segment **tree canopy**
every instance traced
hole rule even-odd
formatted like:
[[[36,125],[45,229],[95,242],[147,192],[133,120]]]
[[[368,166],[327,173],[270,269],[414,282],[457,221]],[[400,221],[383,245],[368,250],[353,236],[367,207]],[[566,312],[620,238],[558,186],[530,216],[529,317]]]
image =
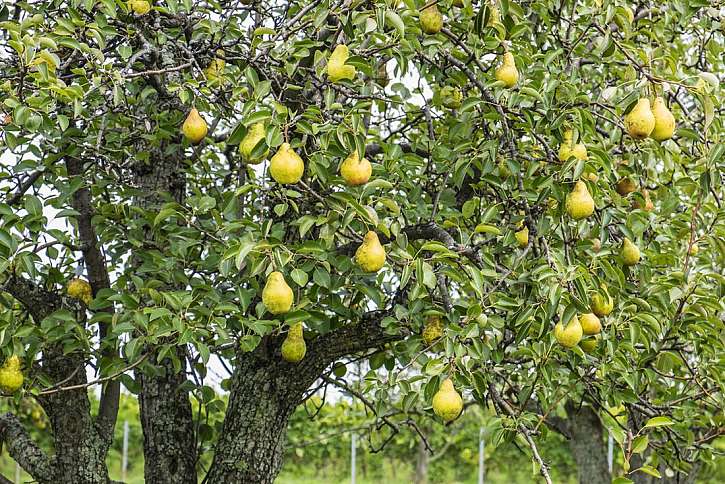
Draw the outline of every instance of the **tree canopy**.
[[[413,432],[426,439],[416,421],[437,417],[430,406],[444,379],[450,378],[464,405],[486,406],[499,414],[497,439],[521,439],[545,481],[551,482],[547,461],[535,444],[542,433],[556,430],[570,439],[581,482],[626,482],[694,475],[713,455],[712,442],[723,433],[723,263],[725,259],[723,192],[723,10],[705,0],[619,2],[585,1],[298,1],[282,2],[56,0],[0,5],[0,187],[0,346],[6,359],[20,358],[24,380],[18,390],[0,373],[6,395],[33,395],[48,414],[54,441],[54,459],[39,450],[12,412],[0,417],[0,434],[14,458],[39,482],[109,482],[104,458],[113,440],[121,384],[140,399],[147,483],[221,482],[271,482],[280,470],[286,422],[301,402],[330,384],[360,399],[390,433]],[[622,476],[609,476],[602,450],[606,431],[611,432],[625,457]],[[281,347],[291,327],[304,328],[305,356],[297,363],[284,360]],[[231,375],[221,383],[229,402],[216,395],[206,376],[210,361],[220,361]],[[102,386],[99,410],[91,411],[86,389]],[[262,294],[273,272],[282,276],[281,292]],[[345,378],[341,365],[363,362],[364,371]],[[676,127],[672,133],[663,109],[673,114]],[[211,463],[199,463],[205,451],[215,454]]]

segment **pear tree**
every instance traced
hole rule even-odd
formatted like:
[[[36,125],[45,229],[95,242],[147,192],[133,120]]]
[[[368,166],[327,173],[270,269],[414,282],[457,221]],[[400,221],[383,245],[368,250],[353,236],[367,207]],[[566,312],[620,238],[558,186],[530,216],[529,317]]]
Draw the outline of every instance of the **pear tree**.
[[[33,397],[48,417],[51,448],[34,440],[13,411],[0,415],[0,442],[37,483],[110,483],[107,454],[113,440],[122,389],[139,400],[147,484],[272,483],[281,468],[287,422],[300,405],[334,385],[364,403],[379,424],[394,433],[444,425],[475,407],[496,413],[495,441],[515,441],[533,461],[536,479],[551,483],[550,460],[539,443],[552,431],[568,437],[581,483],[690,482],[718,455],[714,442],[723,435],[724,274],[723,11],[709,0],[623,2],[544,0],[339,1],[55,0],[0,3],[0,338],[2,395],[11,403]],[[625,465],[612,476],[606,464],[606,435],[611,433]],[[359,378],[339,376],[350,363],[365,369]],[[99,408],[92,407],[88,392],[99,392]]]

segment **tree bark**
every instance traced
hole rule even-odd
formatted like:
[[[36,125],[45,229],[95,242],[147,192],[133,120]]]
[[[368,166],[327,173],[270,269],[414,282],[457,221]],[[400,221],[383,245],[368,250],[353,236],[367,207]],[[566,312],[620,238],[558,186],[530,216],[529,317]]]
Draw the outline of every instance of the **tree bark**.
[[[579,408],[574,402],[567,402],[566,407],[568,416],[567,429],[570,439],[569,444],[578,469],[578,479],[581,484],[611,484],[611,476],[608,469],[606,444],[604,438],[602,425],[597,415],[591,407],[583,405]]]
[[[361,322],[345,326],[308,342],[308,351],[304,359],[298,364],[289,363],[283,360],[279,351],[283,337],[266,337],[252,353],[237,353],[236,365],[231,381],[230,398],[221,434],[217,443],[211,468],[203,482],[211,484],[241,483],[258,484],[272,484],[281,467],[285,434],[288,420],[295,408],[304,401],[306,392],[330,364],[342,356],[380,346],[402,337],[386,334],[379,323],[387,311],[375,311],[366,314]]]
[[[430,456],[422,439],[420,439],[418,443],[416,463],[414,480],[414,484],[427,484],[428,480],[428,471]]]
[[[145,482],[149,484],[196,484],[196,440],[189,391],[185,386],[187,379],[184,369],[186,365],[186,350],[183,346],[175,347],[175,355],[181,363],[181,370],[175,369],[170,357],[160,361],[153,353],[150,359],[151,363],[138,372],[141,389],[139,397],[141,423],[144,436]],[[159,151],[154,162],[137,164],[134,168],[135,182],[141,189],[141,194],[138,198],[139,205],[147,210],[158,210],[163,203],[170,200],[180,203],[184,200],[185,179],[181,167],[183,154],[179,147],[174,157]],[[153,234],[149,227],[144,235],[153,244]],[[150,346],[147,351],[156,352]]]

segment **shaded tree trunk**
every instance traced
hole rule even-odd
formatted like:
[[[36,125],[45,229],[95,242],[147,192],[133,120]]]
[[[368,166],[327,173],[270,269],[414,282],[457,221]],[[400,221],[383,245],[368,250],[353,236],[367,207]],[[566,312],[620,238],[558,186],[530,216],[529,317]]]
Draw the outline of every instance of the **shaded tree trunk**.
[[[184,346],[175,347],[174,355],[180,362],[180,369],[175,368],[170,356],[159,362],[153,347],[146,350],[154,352],[150,359],[151,365],[138,372],[141,389],[139,397],[141,422],[144,436],[145,482],[149,484],[196,484],[196,437],[189,392],[185,385],[187,379],[184,369],[186,365],[186,350]],[[142,189],[138,199],[139,205],[147,210],[158,210],[163,203],[170,201],[181,203],[184,197],[185,180],[181,166],[183,153],[177,150],[177,156],[167,156],[159,150],[153,162],[136,164],[135,169],[135,181]],[[147,226],[144,237],[153,244],[153,233]],[[134,265],[141,265],[138,260]]]
[[[288,363],[282,359],[280,352],[282,337],[266,337],[255,350],[249,353],[238,353],[234,372],[231,379],[230,398],[222,430],[215,448],[215,455],[209,472],[203,482],[211,484],[242,483],[271,484],[281,469],[284,441],[288,419],[297,406],[303,402],[310,387],[330,364],[342,356],[379,346],[402,337],[385,334],[378,322],[388,313],[384,311],[367,313],[361,322],[349,325],[321,336],[309,342],[307,354],[299,364]]]
[[[571,401],[566,404],[567,417],[566,429],[570,437],[569,445],[577,466],[579,483],[584,484],[611,484],[611,478],[607,461],[607,451],[603,428],[598,416],[591,407],[584,405],[579,407]]]
[[[428,480],[428,470],[430,457],[428,452],[422,439],[420,439],[418,443],[416,463],[414,479],[414,484],[427,484]]]

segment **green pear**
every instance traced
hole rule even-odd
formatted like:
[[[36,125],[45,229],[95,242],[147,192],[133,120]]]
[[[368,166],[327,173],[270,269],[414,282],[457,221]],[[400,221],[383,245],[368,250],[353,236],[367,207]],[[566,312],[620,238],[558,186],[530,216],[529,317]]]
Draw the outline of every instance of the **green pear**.
[[[580,322],[582,329],[584,335],[595,335],[600,333],[602,328],[601,321],[595,314],[591,313],[585,313],[580,316]]]
[[[377,272],[382,268],[385,262],[386,255],[384,247],[380,243],[379,239],[376,233],[372,231],[368,231],[365,236],[362,243],[358,248],[355,254],[355,260],[364,272]]]
[[[353,186],[361,185],[367,183],[372,173],[372,165],[366,158],[360,159],[356,149],[341,163],[340,168],[340,173],[342,177],[348,185]]]
[[[208,128],[205,120],[200,115],[196,108],[192,108],[184,122],[182,127],[182,131],[185,137],[192,143],[197,144],[203,140],[207,134]]]
[[[625,127],[629,135],[635,139],[643,139],[648,137],[654,129],[655,125],[655,118],[650,107],[650,101],[645,98],[640,98],[634,108],[625,116],[624,121]]]
[[[24,376],[20,369],[21,365],[20,359],[16,356],[12,354],[4,363],[0,370],[0,389],[7,394],[12,394],[22,387],[24,380]]]
[[[422,10],[419,17],[420,22],[423,32],[429,35],[437,34],[443,28],[443,17],[438,9],[436,4],[433,4]]]
[[[592,311],[596,316],[603,317],[609,315],[612,311],[614,307],[614,302],[612,298],[609,294],[606,287],[602,286],[601,291],[593,294],[591,297],[590,303]],[[599,292],[603,292],[605,296],[601,295]]]
[[[593,199],[589,193],[586,184],[582,181],[577,181],[571,193],[567,196],[565,205],[567,213],[574,219],[577,220],[585,218],[591,215],[594,211],[594,203]]]
[[[304,163],[302,159],[291,147],[289,143],[283,143],[280,147],[275,155],[270,159],[269,171],[273,179],[280,184],[293,184],[300,181],[304,172]]]
[[[292,326],[281,346],[281,352],[283,359],[289,362],[297,363],[303,359],[306,353],[306,344],[303,335],[303,326],[302,322],[298,322]]]
[[[431,346],[434,342],[443,336],[443,326],[441,322],[441,318],[436,315],[429,317],[424,328],[422,333],[422,337],[424,341],[427,346]]]
[[[504,53],[501,65],[495,70],[495,76],[496,80],[503,82],[506,87],[511,88],[516,84],[519,78],[519,74],[516,67],[514,57],[511,52]]]
[[[560,320],[555,326],[554,331],[554,336],[558,343],[567,348],[571,348],[577,345],[580,341],[582,339],[583,331],[582,327],[577,316],[573,315],[565,328],[563,324]]]
[[[264,123],[259,122],[251,125],[240,143],[239,148],[241,154],[244,161],[249,164],[258,164],[266,158],[268,151],[256,157],[252,157],[253,150],[266,136],[266,131]]]
[[[654,102],[652,111],[655,121],[654,128],[650,135],[654,139],[658,141],[664,141],[671,138],[675,130],[675,119],[673,115],[667,107],[663,97],[657,97]]]
[[[463,401],[461,396],[455,389],[451,379],[447,378],[442,383],[439,388],[438,392],[434,395],[432,404],[434,413],[447,422],[453,421],[461,414],[463,407]]]
[[[640,251],[638,247],[631,241],[625,237],[622,247],[621,252],[622,261],[625,266],[634,266],[639,262],[640,258]]]
[[[280,272],[276,271],[269,274],[266,284],[262,292],[262,301],[271,314],[281,314],[286,313],[291,309],[294,298],[293,291],[286,282],[283,275]]]

